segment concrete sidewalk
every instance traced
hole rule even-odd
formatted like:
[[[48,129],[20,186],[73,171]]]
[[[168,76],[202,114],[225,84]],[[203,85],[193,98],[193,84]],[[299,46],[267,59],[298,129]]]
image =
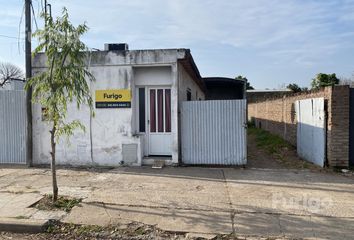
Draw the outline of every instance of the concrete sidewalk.
[[[59,170],[58,175],[60,194],[83,198],[83,202],[80,207],[75,207],[69,215],[58,212],[42,212],[28,207],[39,199],[41,195],[51,192],[50,171],[46,169],[0,169],[0,217],[14,217],[25,216],[31,219],[58,218],[65,222],[79,224],[109,225],[117,223],[126,224],[135,221],[156,225],[163,230],[199,233],[235,233],[241,235],[276,236],[284,236],[313,239],[351,239],[354,234],[354,179],[335,174],[306,171],[289,170],[239,169],[177,168],[152,169],[148,168],[120,168],[114,170],[98,172],[85,170]]]

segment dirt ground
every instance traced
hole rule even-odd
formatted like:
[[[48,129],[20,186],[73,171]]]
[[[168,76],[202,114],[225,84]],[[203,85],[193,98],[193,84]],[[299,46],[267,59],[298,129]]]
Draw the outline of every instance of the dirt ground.
[[[135,223],[125,226],[115,226],[102,228],[97,226],[81,226],[58,223],[47,233],[32,234],[0,233],[0,240],[10,239],[17,240],[44,240],[48,239],[55,240],[86,240],[90,239],[121,240],[157,240],[155,239],[164,240],[201,240],[205,239],[220,240],[290,240],[293,238],[265,237],[249,237],[245,236],[241,237],[232,234],[226,235],[214,235],[210,234],[202,235],[200,234],[196,235],[180,232],[168,232],[157,229],[155,226],[146,225],[139,223]]]
[[[256,135],[252,134],[248,134],[248,147],[247,152],[248,150],[247,168],[251,168],[274,169],[308,169],[321,171],[322,169],[316,166],[311,163],[305,161],[298,157],[296,152],[296,148],[291,146],[280,149],[278,154],[269,154],[266,150],[261,148],[257,146]]]

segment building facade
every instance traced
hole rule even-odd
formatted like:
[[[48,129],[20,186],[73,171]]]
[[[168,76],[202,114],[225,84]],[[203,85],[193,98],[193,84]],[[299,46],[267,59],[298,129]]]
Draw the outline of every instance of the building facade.
[[[205,100],[205,87],[189,49],[134,50],[112,50],[108,48],[103,51],[90,52],[87,62],[90,71],[97,81],[89,82],[92,95],[95,103],[94,108],[95,116],[92,117],[88,106],[83,106],[78,110],[75,104],[69,104],[67,121],[80,120],[87,130],[84,132],[77,131],[67,142],[63,137],[57,145],[56,157],[58,164],[69,165],[110,166],[151,164],[155,157],[163,157],[166,164],[178,164],[180,159],[180,122],[179,118],[181,102],[189,100]],[[33,107],[33,165],[50,164],[50,124],[43,116],[44,109],[36,103]],[[33,60],[33,75],[46,70],[46,58],[44,54],[39,54]]]

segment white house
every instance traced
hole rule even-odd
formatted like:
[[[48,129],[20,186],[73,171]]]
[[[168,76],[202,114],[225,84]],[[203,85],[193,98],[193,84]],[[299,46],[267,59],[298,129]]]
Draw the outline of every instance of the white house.
[[[95,102],[95,117],[91,117],[90,111],[87,106],[82,106],[78,111],[75,104],[70,104],[68,112],[68,120],[79,119],[87,129],[85,133],[79,131],[67,141],[63,138],[58,145],[56,155],[58,164],[81,165],[95,165],[110,166],[151,164],[156,157],[165,160],[165,164],[178,164],[180,157],[181,146],[180,127],[180,109],[182,100],[205,100],[205,87],[189,49],[129,50],[125,44],[107,44],[104,51],[90,52],[88,62],[89,69],[96,78],[96,82],[90,82],[92,96]],[[33,108],[33,164],[50,164],[50,125],[42,116],[43,109],[37,103]],[[46,69],[46,58],[44,54],[39,54],[33,60],[33,74],[37,73]]]

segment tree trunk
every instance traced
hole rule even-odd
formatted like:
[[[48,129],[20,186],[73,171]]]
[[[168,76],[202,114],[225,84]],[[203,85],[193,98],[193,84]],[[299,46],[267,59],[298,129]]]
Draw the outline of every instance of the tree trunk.
[[[52,158],[51,165],[52,177],[52,181],[53,193],[52,197],[53,203],[57,201],[58,197],[58,190],[56,174],[56,157],[55,159],[56,146],[55,139],[56,125],[57,124],[53,123],[53,127],[51,131],[50,130],[51,136],[51,146],[52,150],[51,154]]]

